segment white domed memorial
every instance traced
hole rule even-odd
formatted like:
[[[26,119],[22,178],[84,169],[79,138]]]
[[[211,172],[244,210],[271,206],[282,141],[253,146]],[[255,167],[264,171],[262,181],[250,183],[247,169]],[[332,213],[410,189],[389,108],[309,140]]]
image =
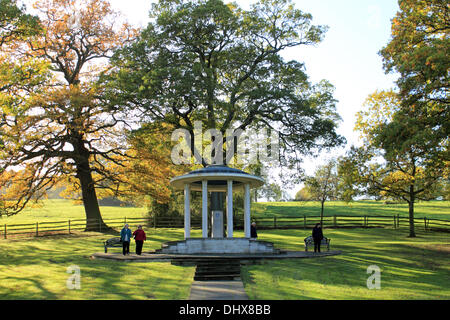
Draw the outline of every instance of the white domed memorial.
[[[185,241],[173,241],[164,245],[160,252],[170,254],[243,254],[253,253],[257,254],[266,253],[271,254],[279,252],[271,243],[250,238],[250,208],[251,204],[250,189],[260,187],[265,183],[263,178],[223,165],[210,165],[206,167],[172,179],[169,183],[177,190],[184,190],[184,229]],[[191,225],[191,213],[190,206],[191,192],[202,192],[202,238],[194,238],[190,237]],[[234,238],[233,221],[233,193],[237,190],[244,190],[244,238]],[[219,193],[224,193],[226,197],[226,237],[224,237],[224,217],[222,197]],[[208,219],[211,219],[211,234],[208,238]],[[210,208],[208,208],[208,196],[211,197]]]

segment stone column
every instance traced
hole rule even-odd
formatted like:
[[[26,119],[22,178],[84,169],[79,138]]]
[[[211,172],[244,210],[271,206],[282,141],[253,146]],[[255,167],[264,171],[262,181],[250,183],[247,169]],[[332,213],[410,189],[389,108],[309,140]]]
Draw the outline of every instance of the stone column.
[[[250,186],[247,182],[244,186],[244,226],[245,236],[246,238],[250,238]]]
[[[207,184],[207,180],[203,180],[202,183],[202,235],[203,239],[208,237],[208,200],[207,202],[208,197]]]
[[[232,189],[233,181],[231,180],[227,180],[227,238],[233,238],[233,187]]]
[[[184,206],[184,219],[185,235],[185,239],[190,238],[191,219],[190,218],[190,185],[185,183],[184,188],[184,201],[185,199]]]

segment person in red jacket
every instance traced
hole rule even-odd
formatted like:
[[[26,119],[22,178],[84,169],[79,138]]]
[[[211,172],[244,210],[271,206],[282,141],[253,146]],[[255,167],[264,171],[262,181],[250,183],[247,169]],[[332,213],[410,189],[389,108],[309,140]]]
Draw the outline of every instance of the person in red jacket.
[[[142,230],[142,225],[138,225],[138,229],[133,232],[133,236],[135,240],[136,244],[136,253],[137,255],[141,255],[142,251],[143,243],[146,239],[146,235],[143,229]]]

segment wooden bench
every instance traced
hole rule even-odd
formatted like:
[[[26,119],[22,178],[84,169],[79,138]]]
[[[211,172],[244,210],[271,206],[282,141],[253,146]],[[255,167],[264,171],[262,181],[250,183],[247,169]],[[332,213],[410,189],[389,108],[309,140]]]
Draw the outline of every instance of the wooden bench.
[[[107,253],[107,248],[114,247],[122,247],[121,237],[116,237],[114,238],[109,239],[105,241],[104,240],[104,245],[105,253]]]
[[[308,251],[308,246],[314,246],[313,236],[309,236],[304,239],[305,245],[305,251]],[[321,246],[326,245],[327,247],[327,251],[329,251],[329,247],[331,239],[329,238],[324,237],[321,241]]]

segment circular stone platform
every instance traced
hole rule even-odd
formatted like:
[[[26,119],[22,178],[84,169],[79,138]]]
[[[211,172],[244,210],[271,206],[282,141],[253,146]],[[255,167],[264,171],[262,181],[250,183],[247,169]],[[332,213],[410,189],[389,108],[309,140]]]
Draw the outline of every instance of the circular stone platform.
[[[198,254],[164,254],[151,252],[143,253],[140,256],[132,253],[124,256],[121,252],[113,253],[95,253],[91,255],[91,259],[103,259],[121,261],[146,262],[154,261],[155,262],[170,262],[175,261],[180,262],[184,260],[189,261],[212,259],[228,259],[251,260],[274,259],[290,259],[311,258],[315,258],[338,255],[342,253],[341,251],[328,251],[319,253],[300,251],[280,250],[280,252],[275,254]]]

